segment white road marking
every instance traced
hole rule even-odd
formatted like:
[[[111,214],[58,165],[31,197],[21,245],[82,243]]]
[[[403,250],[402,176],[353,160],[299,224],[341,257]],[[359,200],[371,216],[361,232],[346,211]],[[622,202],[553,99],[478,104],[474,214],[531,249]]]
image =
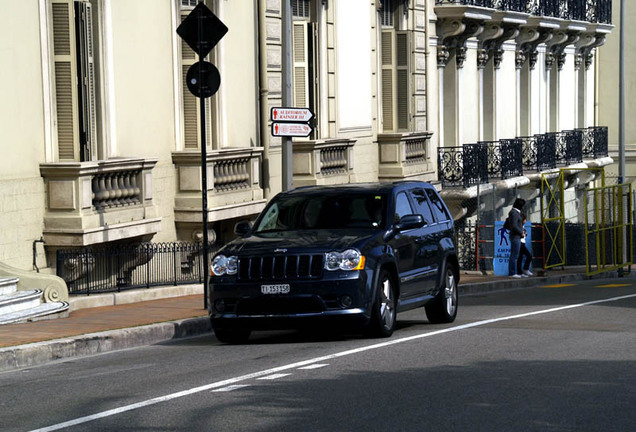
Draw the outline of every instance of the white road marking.
[[[314,364],[306,366],[302,367],[300,367],[297,369],[303,370],[307,370],[316,369],[328,366],[328,364]]]
[[[251,385],[245,384],[243,385],[233,385],[225,387],[218,389],[212,390],[212,392],[227,392],[243,388],[248,387]]]
[[[256,379],[259,380],[273,380],[291,375],[291,373],[277,373],[279,374],[274,374],[258,378]]]
[[[425,338],[452,332],[486,325],[499,322],[523,318],[538,315],[551,313],[598,304],[618,301],[636,297],[636,294],[622,296],[558,307],[509,316],[484,320],[417,335],[391,340],[384,342],[302,361],[252,373],[197,387],[143,401],[71,420],[35,430],[31,432],[46,432],[58,430],[112,416],[137,409],[206,391],[225,387],[249,380],[256,379],[277,373],[310,365],[338,358]]]

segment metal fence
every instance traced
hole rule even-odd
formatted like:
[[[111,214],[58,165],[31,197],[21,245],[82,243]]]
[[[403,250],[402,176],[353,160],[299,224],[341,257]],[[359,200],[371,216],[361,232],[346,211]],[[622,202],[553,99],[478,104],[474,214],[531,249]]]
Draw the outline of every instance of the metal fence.
[[[493,270],[494,247],[495,232],[494,227],[495,221],[502,220],[507,215],[498,213],[496,200],[503,198],[493,193],[481,196],[475,200],[468,200],[464,203],[467,207],[466,212],[472,217],[455,220],[455,240],[461,269],[486,272]],[[585,221],[566,218],[563,235],[567,244],[565,251],[565,266],[586,266]],[[533,268],[541,268],[550,263],[545,261],[547,257],[546,251],[553,247],[554,239],[545,234],[541,220],[535,218],[532,222]],[[633,252],[632,256],[636,256],[636,229],[632,234],[632,239],[627,243]],[[618,178],[606,174],[604,183],[608,186],[618,184]],[[636,183],[636,177],[627,177],[623,183]],[[507,192],[513,196],[518,196],[518,190],[514,189]],[[552,231],[558,231],[552,226],[555,222],[549,222],[547,228]],[[636,190],[632,194],[632,202],[636,202]],[[633,209],[632,220],[636,220],[636,209]],[[525,207],[531,208],[534,203],[528,202]],[[612,245],[608,243],[607,249],[610,250]],[[535,200],[541,200],[540,194]],[[609,243],[612,237],[608,237]]]
[[[208,272],[202,258],[203,252],[202,243],[174,242],[176,243],[144,243],[137,245],[127,245],[107,246],[95,248],[65,249],[57,250],[57,275],[66,281],[70,294],[90,294],[110,292],[138,288],[149,288],[154,286],[202,283]],[[212,255],[215,250],[214,245],[210,242],[209,249]]]

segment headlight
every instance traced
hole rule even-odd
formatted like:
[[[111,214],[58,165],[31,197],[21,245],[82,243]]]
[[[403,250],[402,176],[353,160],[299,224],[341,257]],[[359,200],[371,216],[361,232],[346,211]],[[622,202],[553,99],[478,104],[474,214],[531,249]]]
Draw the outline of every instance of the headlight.
[[[358,251],[354,249],[349,249],[342,252],[328,252],[326,255],[325,267],[327,270],[334,271],[339,269],[348,271],[351,270],[360,270],[364,269],[365,257]]]
[[[228,275],[232,275],[237,273],[238,265],[238,261],[236,256],[227,257],[224,255],[217,255],[213,260],[211,266],[211,270],[214,275],[219,276]]]

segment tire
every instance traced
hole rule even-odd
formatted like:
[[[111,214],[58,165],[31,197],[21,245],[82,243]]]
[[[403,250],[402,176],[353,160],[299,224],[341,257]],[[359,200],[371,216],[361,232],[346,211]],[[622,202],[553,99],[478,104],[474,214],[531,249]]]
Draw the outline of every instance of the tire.
[[[381,270],[376,287],[376,297],[372,309],[372,314],[370,322],[366,330],[367,335],[371,337],[390,337],[395,329],[397,312],[396,309],[395,289],[393,281],[389,272],[385,270]]]
[[[216,337],[220,342],[230,344],[239,344],[244,343],[248,340],[252,330],[244,329],[218,328],[214,328],[214,333]]]
[[[450,263],[445,263],[441,277],[439,291],[435,298],[425,306],[426,314],[429,322],[434,324],[443,323],[450,323],[454,321],[457,315],[458,303],[457,270]]]

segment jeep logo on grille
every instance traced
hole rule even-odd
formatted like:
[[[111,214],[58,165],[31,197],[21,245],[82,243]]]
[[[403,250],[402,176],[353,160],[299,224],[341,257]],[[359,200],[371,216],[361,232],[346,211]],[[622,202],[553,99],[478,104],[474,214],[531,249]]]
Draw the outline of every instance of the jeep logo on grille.
[[[278,248],[274,250],[274,253],[286,253],[287,251],[287,249],[285,248]]]

